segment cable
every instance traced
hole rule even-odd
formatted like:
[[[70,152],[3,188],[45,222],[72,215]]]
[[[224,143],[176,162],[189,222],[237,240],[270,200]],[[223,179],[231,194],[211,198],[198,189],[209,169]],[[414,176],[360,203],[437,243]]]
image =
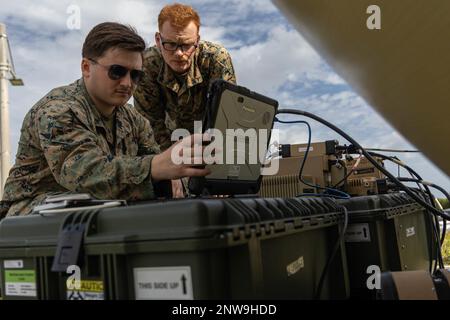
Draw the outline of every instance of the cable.
[[[446,220],[444,219],[442,220],[443,224],[442,233],[441,244],[443,244],[445,240],[446,228]],[[438,200],[436,200],[436,206],[440,207],[439,208],[439,209],[444,210],[444,209]]]
[[[359,165],[360,162],[362,158],[362,154],[361,153],[356,162],[349,172],[345,175],[343,179],[342,179],[333,186],[333,188],[337,188],[340,184],[344,182],[344,184],[347,180]]]
[[[407,178],[400,178],[399,181],[410,182],[420,183],[421,184],[428,187],[428,186],[434,188],[438,190],[445,195],[449,202],[450,200],[450,196],[448,192],[443,188],[437,185],[427,181],[417,179]],[[445,219],[444,221],[443,226],[443,235],[441,238],[441,246],[445,239],[446,223]]]
[[[303,193],[296,196],[299,197],[309,197],[307,196],[316,197],[323,197],[339,199],[349,199],[348,197],[344,197],[330,194],[322,193]]]
[[[443,218],[443,219],[450,220],[450,216],[447,212],[441,211],[437,209],[432,205],[430,205],[424,201],[406,186],[397,179],[388,171],[382,166],[358,143],[351,137],[340,129],[335,126],[327,121],[313,114],[304,111],[292,109],[279,109],[277,114],[291,114],[303,116],[310,118],[317,121],[330,128],[342,136],[352,144],[356,149],[361,151],[366,158],[378,169],[382,172],[393,182],[402,190],[407,194],[413,199],[429,211]],[[438,248],[440,248],[439,234],[436,237],[436,227],[434,227],[433,231],[435,234],[436,239],[439,243]]]
[[[435,208],[434,205],[430,205],[419,197],[405,185],[401,183],[398,179],[382,166],[358,143],[351,137],[340,129],[335,126],[327,121],[315,115],[308,112],[299,110],[291,109],[279,109],[277,114],[291,114],[303,116],[310,118],[319,122],[330,128],[342,136],[350,142],[357,150],[361,150],[363,154],[376,168],[382,172],[394,183],[402,190],[413,199],[429,211],[434,214],[446,220],[450,220],[450,215],[445,211],[441,211]],[[437,236],[437,241],[439,241],[439,236]]]
[[[436,215],[432,214],[427,210],[425,211],[430,214],[425,216],[432,232],[429,237],[429,269],[430,273],[434,273],[437,270],[438,266],[442,264],[441,242],[439,238],[439,233],[438,228],[439,224],[436,220]],[[416,192],[419,196],[423,196],[424,194],[422,189],[414,188],[409,188],[413,191]],[[435,256],[436,260],[433,260]],[[434,268],[432,267],[434,262]],[[442,220],[445,221],[447,220]]]
[[[450,216],[447,212],[438,210],[421,199],[415,194],[409,188],[403,184],[397,179],[387,170],[382,166],[357,142],[351,137],[340,129],[335,126],[327,121],[315,115],[308,112],[299,110],[291,109],[279,109],[277,114],[293,114],[307,117],[317,121],[325,125],[333,130],[345,138],[359,150],[360,150],[367,159],[378,169],[382,172],[402,190],[407,194],[414,200],[427,209],[441,217],[447,220],[450,220]]]
[[[309,152],[311,146],[312,132],[310,124],[308,122],[299,120],[295,121],[285,121],[281,120],[276,117],[275,118],[274,122],[278,122],[284,124],[304,124],[307,126],[308,130],[308,141],[306,150],[302,162],[299,173],[299,180],[304,184],[310,187],[318,189],[326,190],[327,193],[331,195],[334,193],[340,197],[342,197],[348,199],[351,197],[346,193],[336,189],[311,184],[303,180],[303,172]]]
[[[316,292],[315,291],[315,296],[315,300],[321,299],[320,298],[322,292],[325,279],[329,272],[332,263],[341,245],[344,241],[344,238],[347,230],[348,222],[348,212],[346,208],[342,206],[342,208],[344,212],[344,224],[343,228],[333,249],[331,254],[328,259],[320,277]]]
[[[402,153],[421,153],[421,151],[417,150],[406,150],[388,149],[370,148],[365,148],[365,150],[370,151],[380,151],[385,152]]]
[[[450,196],[448,192],[443,188],[433,183],[427,181],[416,179],[402,177],[398,179],[400,180],[399,181],[420,183],[425,186],[425,185],[436,189],[443,193],[448,200],[450,201]]]
[[[410,175],[414,177],[414,176],[419,180],[423,180],[421,176],[415,171],[396,157],[385,156],[385,155],[373,152],[370,152],[371,155],[375,156],[391,161],[396,164],[404,168],[408,171]],[[423,185],[427,194],[429,198],[430,204],[434,207],[436,207],[435,199],[429,188],[427,184]],[[440,247],[442,247],[442,245],[445,239],[446,233],[446,219],[443,219],[443,227],[441,233],[440,241],[438,245]],[[435,230],[439,228],[439,223],[435,221],[434,226]],[[420,189],[421,189],[421,184],[418,182],[416,182]]]
[[[392,162],[400,167],[402,167],[408,171],[411,176],[415,177],[420,180],[422,180],[422,177],[415,171],[410,167],[408,166],[395,156],[393,157],[373,152],[368,152],[373,156],[378,157],[384,159],[382,160],[387,160]],[[430,199],[430,203],[434,208],[435,206],[434,199],[432,194],[428,187],[426,185],[425,188]],[[421,184],[417,183],[418,186],[421,190]],[[400,171],[398,175],[399,177],[400,175]]]

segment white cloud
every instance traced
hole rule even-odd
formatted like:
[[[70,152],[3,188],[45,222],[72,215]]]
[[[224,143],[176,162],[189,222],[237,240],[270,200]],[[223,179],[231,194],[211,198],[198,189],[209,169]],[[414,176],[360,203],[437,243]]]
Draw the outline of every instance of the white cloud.
[[[312,81],[319,81],[325,84],[337,85],[344,84],[343,80],[333,72],[331,72],[320,57],[304,39],[295,30],[289,29],[285,26],[277,25],[271,29],[266,40],[258,43],[247,46],[243,46],[237,49],[231,51],[237,74],[238,80],[243,86],[250,86],[263,93],[273,96],[287,82],[300,82],[306,86]]]
[[[320,58],[296,31],[288,30],[283,26],[276,26],[270,33],[267,40],[264,42],[242,47],[231,52],[237,73],[238,81],[245,86],[251,86],[257,90],[264,93],[273,95],[286,81],[286,79],[295,79],[301,76],[305,73],[311,72],[320,66],[321,62]]]

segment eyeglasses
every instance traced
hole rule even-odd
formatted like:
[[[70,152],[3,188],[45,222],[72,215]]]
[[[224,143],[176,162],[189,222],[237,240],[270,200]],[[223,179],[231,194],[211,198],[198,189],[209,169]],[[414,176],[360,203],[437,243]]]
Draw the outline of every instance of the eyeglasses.
[[[170,51],[177,51],[179,47],[180,48],[182,52],[187,53],[192,51],[198,47],[198,39],[195,43],[187,44],[179,44],[175,42],[167,41],[165,41],[161,35],[162,34],[159,34],[161,42],[161,44],[165,50]]]
[[[140,70],[134,69],[131,70],[123,66],[115,64],[109,66],[105,66],[93,59],[89,58],[87,59],[91,61],[98,65],[108,69],[108,75],[111,80],[117,80],[121,79],[127,75],[129,71],[130,73],[130,77],[133,83],[138,84],[142,79],[145,74],[144,71]]]

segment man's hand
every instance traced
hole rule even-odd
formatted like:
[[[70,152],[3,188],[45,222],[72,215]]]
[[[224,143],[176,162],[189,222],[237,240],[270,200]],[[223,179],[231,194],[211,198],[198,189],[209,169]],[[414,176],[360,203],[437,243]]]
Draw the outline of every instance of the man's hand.
[[[185,197],[184,192],[184,188],[181,179],[176,179],[178,180],[172,180],[172,197],[175,198],[183,198]]]
[[[195,147],[194,144],[197,141],[202,141],[203,134],[194,134],[183,139],[175,144],[171,147],[160,154],[154,156],[152,161],[151,170],[151,176],[154,181],[169,180],[176,180],[185,177],[199,177],[209,175],[211,171],[197,164],[199,163],[203,163],[202,155],[200,154],[196,155],[194,151],[199,148],[203,151],[203,146],[199,146]],[[186,163],[177,164],[172,160],[172,156],[182,159],[184,154],[189,156],[187,165]]]

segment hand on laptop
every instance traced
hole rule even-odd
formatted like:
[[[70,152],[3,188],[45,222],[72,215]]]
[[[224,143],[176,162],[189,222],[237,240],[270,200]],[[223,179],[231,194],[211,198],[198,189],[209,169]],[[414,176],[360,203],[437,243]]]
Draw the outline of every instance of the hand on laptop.
[[[156,181],[165,180],[175,180],[184,177],[197,177],[209,175],[210,171],[204,167],[203,158],[203,152],[204,146],[201,146],[203,135],[201,134],[194,134],[184,138],[160,154],[154,156],[152,161],[151,170],[152,179]],[[199,140],[200,142],[200,146],[194,146]]]

